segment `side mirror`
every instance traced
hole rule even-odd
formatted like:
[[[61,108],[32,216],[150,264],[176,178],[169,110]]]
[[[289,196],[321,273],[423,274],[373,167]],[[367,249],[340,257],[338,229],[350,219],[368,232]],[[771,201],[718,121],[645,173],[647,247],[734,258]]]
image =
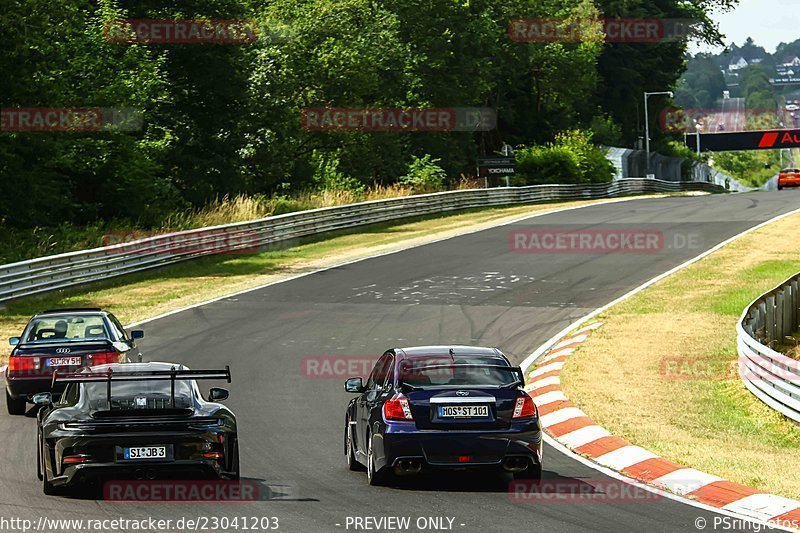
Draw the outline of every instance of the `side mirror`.
[[[12,346],[18,345],[20,341],[20,338],[18,337],[11,337],[9,340],[9,344]]]
[[[363,382],[361,377],[356,377],[352,378],[348,378],[345,382],[344,386],[346,391],[350,393],[359,393],[364,392]]]
[[[220,402],[225,400],[229,398],[229,392],[227,389],[214,387],[210,389],[209,395],[208,397],[208,401],[215,402]]]
[[[130,335],[132,340],[136,340],[144,338],[144,331],[142,330],[131,330]]]
[[[52,405],[52,394],[48,392],[39,393],[34,395],[32,399],[33,404],[39,407],[44,407]]]

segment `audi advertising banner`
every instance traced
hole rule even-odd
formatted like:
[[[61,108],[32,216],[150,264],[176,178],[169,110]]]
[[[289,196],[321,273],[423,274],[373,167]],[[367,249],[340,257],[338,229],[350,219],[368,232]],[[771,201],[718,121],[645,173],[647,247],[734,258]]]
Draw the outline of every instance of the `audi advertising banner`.
[[[792,130],[773,130],[699,134],[700,151],[726,151],[795,148],[800,148],[800,129]],[[686,145],[696,151],[698,136],[689,134],[686,138]]]

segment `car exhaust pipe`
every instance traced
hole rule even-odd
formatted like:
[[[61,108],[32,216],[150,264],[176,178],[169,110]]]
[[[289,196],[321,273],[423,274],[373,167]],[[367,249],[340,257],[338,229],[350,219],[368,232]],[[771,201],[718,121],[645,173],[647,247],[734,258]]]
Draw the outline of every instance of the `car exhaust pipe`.
[[[156,479],[157,475],[155,471],[153,470],[147,470],[146,475],[146,476],[148,480],[152,480]]]
[[[422,470],[422,465],[420,461],[412,459],[402,459],[397,462],[394,468],[394,473],[400,476],[417,474]]]
[[[527,458],[521,457],[507,457],[503,462],[503,468],[508,472],[521,472],[528,468],[529,462]]]
[[[145,476],[145,472],[142,469],[138,469],[134,471],[134,478],[137,480],[143,480]]]

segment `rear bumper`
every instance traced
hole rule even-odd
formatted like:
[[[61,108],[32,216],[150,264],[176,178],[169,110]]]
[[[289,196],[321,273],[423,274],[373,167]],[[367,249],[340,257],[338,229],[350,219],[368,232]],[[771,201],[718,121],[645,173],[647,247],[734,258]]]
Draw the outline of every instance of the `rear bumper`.
[[[29,401],[34,394],[45,392],[51,392],[56,396],[60,395],[64,389],[64,385],[57,383],[55,388],[52,387],[52,376],[41,376],[31,377],[33,376],[19,377],[9,376],[6,370],[5,381],[6,389],[12,398],[19,398],[24,397]]]
[[[232,479],[232,474],[222,470],[217,462],[209,460],[181,460],[183,461],[160,462],[123,463],[90,463],[66,467],[62,475],[51,479],[52,485],[64,487],[90,481],[135,480],[154,479],[158,480],[169,479],[177,480],[196,479]]]
[[[388,424],[382,439],[382,449],[377,451],[376,463],[378,467],[395,465],[399,460],[416,459],[431,467],[440,468],[467,468],[500,467],[505,459],[511,457],[525,457],[537,465],[542,464],[542,433],[538,418],[531,422],[516,424],[507,430],[495,431],[473,431],[421,430],[411,429],[405,424]],[[378,441],[376,448],[381,445]]]
[[[783,178],[785,179],[778,178],[778,186],[782,188],[800,187],[800,179],[794,178]]]

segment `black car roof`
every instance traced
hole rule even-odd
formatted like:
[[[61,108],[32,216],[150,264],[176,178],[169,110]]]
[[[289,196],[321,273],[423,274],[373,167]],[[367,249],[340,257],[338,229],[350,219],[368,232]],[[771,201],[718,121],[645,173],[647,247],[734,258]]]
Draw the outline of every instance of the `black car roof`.
[[[435,345],[431,346],[421,346],[401,348],[394,349],[396,353],[407,358],[439,356],[448,356],[452,351],[452,355],[456,357],[460,355],[484,356],[494,358],[500,358],[505,359],[504,355],[499,349],[491,347],[456,345]]]

